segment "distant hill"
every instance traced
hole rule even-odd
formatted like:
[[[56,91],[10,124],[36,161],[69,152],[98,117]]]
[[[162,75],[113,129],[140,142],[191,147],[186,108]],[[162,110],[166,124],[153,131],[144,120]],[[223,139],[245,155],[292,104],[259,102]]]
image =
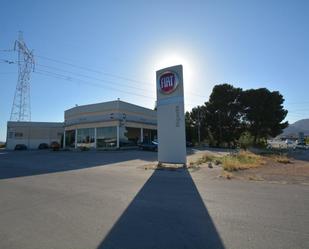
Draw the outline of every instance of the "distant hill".
[[[309,119],[301,119],[303,120],[299,120],[294,123],[289,125],[283,132],[280,136],[285,136],[289,135],[298,136],[299,131],[300,132],[302,132],[306,135],[309,135]]]

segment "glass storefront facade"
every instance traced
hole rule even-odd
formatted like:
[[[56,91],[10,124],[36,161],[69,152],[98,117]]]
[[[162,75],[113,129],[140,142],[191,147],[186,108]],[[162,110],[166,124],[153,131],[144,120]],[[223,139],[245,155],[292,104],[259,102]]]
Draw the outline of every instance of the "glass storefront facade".
[[[65,132],[65,147],[67,147],[74,148],[75,146],[75,130],[69,130]]]
[[[77,147],[95,147],[95,132],[94,128],[85,128],[81,129],[77,129]]]
[[[74,130],[65,130],[65,146],[68,148],[72,148],[76,147],[78,148],[82,147],[102,149],[117,148],[117,126],[111,126],[107,127],[87,128],[82,128]],[[143,131],[139,128],[129,127],[123,126],[119,126],[119,147],[135,147],[143,140],[144,143],[150,143],[157,140],[157,131],[154,129],[143,129]],[[143,138],[141,137],[143,134]]]
[[[113,127],[101,127],[97,128],[96,138],[97,148],[113,148],[117,146],[117,127],[115,126]]]
[[[124,147],[137,146],[137,144],[141,141],[140,136],[141,133],[140,128],[136,128],[121,126],[119,129],[119,141],[120,147]]]
[[[149,129],[144,129],[143,132],[143,142],[146,143],[151,143],[153,141],[157,141],[157,130]]]

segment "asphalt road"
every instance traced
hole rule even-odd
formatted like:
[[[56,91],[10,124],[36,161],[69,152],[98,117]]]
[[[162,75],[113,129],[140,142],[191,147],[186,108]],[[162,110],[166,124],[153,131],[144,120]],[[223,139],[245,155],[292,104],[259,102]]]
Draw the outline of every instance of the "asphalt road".
[[[252,248],[309,249],[309,186],[274,184],[262,182],[246,182],[213,178],[208,168],[192,172],[183,169],[175,171],[157,170],[145,170],[142,166],[153,162],[156,158],[156,153],[137,151],[107,152],[37,152],[0,152],[0,248],[45,249],[85,249],[112,248],[119,249],[130,248],[134,249],[161,248],[224,249],[222,248],[248,249]]]

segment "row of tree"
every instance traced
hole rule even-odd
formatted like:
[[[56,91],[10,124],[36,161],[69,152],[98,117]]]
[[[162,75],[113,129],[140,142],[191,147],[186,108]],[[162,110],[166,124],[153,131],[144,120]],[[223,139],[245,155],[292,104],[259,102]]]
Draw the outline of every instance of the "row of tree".
[[[234,146],[241,141],[252,138],[252,143],[257,144],[262,143],[267,137],[274,137],[280,134],[284,128],[288,127],[288,122],[283,122],[288,112],[283,107],[284,97],[277,91],[270,91],[265,88],[243,90],[240,88],[236,88],[229,84],[221,84],[214,87],[209,99],[204,105],[193,108],[190,112],[186,112],[186,128],[187,140],[194,142],[208,141],[212,146]]]

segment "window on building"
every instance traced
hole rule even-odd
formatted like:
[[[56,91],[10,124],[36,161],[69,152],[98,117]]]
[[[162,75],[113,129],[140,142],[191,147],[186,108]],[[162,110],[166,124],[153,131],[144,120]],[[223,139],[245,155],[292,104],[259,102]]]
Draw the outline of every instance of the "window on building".
[[[14,137],[14,132],[9,132],[8,134],[8,138],[13,139]]]
[[[97,139],[97,148],[105,148],[116,147],[117,145],[117,128],[115,127],[99,127],[101,128],[97,128],[97,135],[96,133]]]
[[[15,132],[14,136],[15,134],[15,138],[22,138],[23,137],[23,133],[21,132]]]
[[[143,141],[146,143],[151,143],[151,141],[156,141],[157,139],[157,132],[156,130],[148,129],[144,129],[143,132],[143,137],[144,135]]]
[[[75,146],[75,130],[69,130],[65,132],[65,147],[69,147],[74,148]]]
[[[139,142],[141,141],[140,136],[141,133],[140,128],[125,127],[123,126],[121,127],[120,128],[120,147],[136,146],[138,143]]]
[[[78,129],[77,132],[77,146],[80,147],[93,147],[95,146],[94,129],[95,128],[84,128],[82,129]]]

